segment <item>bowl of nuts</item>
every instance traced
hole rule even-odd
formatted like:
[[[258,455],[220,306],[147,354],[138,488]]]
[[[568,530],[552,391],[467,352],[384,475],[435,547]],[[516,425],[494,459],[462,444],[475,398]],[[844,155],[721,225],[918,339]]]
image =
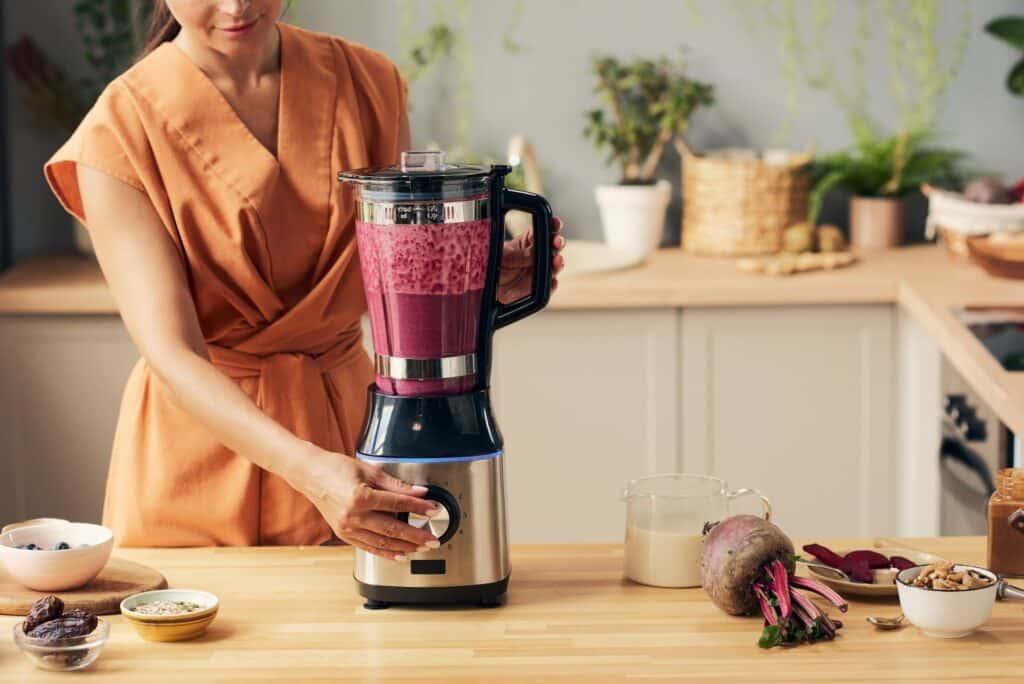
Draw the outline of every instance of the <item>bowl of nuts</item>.
[[[927,636],[943,638],[965,637],[987,622],[997,597],[1014,596],[1021,590],[1008,586],[992,571],[976,566],[942,562],[905,569],[898,574],[896,580],[900,604],[906,618]]]
[[[57,521],[17,527],[0,535],[0,560],[14,579],[27,588],[42,592],[66,591],[86,585],[98,575],[107,563],[113,546],[113,534],[109,528],[94,524]]]
[[[98,657],[109,636],[109,624],[89,612],[77,609],[65,611],[63,602],[57,596],[47,596],[36,602],[24,620],[13,625],[13,638],[15,645],[40,668],[55,671],[70,671],[84,669],[93,663]]]

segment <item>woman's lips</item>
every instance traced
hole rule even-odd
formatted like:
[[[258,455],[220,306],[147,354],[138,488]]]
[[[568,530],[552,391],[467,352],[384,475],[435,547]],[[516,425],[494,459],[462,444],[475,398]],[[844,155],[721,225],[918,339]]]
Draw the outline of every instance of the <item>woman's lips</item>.
[[[260,18],[256,18],[246,23],[230,27],[218,27],[218,30],[220,30],[230,38],[241,38],[248,34],[251,30],[258,22]]]

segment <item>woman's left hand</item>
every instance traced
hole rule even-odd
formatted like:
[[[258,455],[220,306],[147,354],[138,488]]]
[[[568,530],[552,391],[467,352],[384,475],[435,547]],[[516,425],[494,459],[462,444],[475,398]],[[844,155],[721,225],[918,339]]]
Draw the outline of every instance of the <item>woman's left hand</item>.
[[[497,295],[500,302],[508,304],[528,296],[532,290],[534,237],[532,229],[504,243],[504,248]],[[563,225],[560,218],[555,217],[553,221],[552,254],[552,293],[557,288],[558,282],[557,277],[564,267],[564,259],[561,252],[566,243],[565,238],[560,234]]]

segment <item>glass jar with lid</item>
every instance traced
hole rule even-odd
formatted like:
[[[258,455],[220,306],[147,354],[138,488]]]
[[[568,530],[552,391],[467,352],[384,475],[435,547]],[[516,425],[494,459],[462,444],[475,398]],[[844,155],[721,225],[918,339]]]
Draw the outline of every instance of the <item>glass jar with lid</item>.
[[[988,502],[988,568],[1000,574],[1009,576],[1024,577],[1024,468],[1005,468],[998,471],[996,481],[996,489]]]

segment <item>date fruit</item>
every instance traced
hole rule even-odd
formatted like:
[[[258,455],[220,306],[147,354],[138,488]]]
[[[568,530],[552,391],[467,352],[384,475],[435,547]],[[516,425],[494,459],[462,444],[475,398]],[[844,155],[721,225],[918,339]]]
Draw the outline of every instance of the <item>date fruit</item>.
[[[88,617],[72,616],[64,616],[44,622],[27,633],[30,638],[52,641],[85,636],[92,632],[97,624],[97,619],[93,614]]]
[[[50,595],[38,600],[31,608],[23,623],[23,629],[24,633],[28,634],[38,626],[46,622],[57,618],[62,615],[64,608],[64,603],[59,597]]]

